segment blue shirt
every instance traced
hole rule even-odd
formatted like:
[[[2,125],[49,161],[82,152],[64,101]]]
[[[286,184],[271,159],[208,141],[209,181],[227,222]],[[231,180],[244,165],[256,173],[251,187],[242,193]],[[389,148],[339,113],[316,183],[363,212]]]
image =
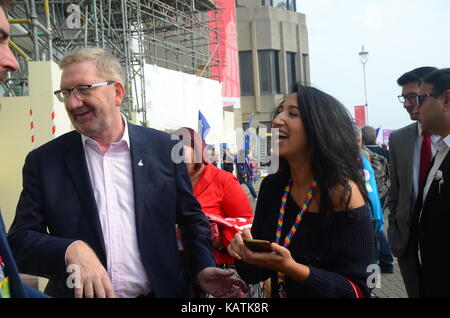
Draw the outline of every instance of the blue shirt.
[[[368,159],[363,155],[361,157],[364,175],[365,183],[369,198],[370,202],[370,207],[372,215],[372,220],[375,220],[374,229],[377,232],[382,231],[384,222],[383,212],[379,196],[378,188],[376,182],[374,172]]]

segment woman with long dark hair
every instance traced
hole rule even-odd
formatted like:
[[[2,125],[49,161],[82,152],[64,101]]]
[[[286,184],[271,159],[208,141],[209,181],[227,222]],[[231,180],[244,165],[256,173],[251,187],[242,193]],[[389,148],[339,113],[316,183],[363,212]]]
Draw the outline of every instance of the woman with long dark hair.
[[[277,130],[274,134],[278,139],[280,166],[279,171],[265,178],[261,185],[252,230],[236,234],[228,248],[229,254],[238,259],[236,264],[239,275],[248,283],[254,283],[271,278],[272,297],[369,297],[370,289],[367,285],[368,269],[374,258],[373,233],[367,195],[359,161],[360,152],[356,144],[351,118],[344,106],[331,96],[312,87],[297,85],[294,91],[276,110],[271,126]],[[256,252],[243,242],[253,238],[272,242],[269,252]]]

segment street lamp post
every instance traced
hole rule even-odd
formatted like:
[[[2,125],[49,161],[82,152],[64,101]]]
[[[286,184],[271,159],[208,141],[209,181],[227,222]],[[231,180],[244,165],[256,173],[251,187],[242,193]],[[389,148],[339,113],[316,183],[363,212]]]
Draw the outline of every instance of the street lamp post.
[[[364,84],[365,98],[365,102],[366,118],[366,122],[367,126],[369,124],[368,111],[367,91],[366,78],[366,71],[365,66],[368,60],[368,58],[369,52],[365,51],[364,46],[363,44],[361,51],[359,54],[360,60],[363,65]]]

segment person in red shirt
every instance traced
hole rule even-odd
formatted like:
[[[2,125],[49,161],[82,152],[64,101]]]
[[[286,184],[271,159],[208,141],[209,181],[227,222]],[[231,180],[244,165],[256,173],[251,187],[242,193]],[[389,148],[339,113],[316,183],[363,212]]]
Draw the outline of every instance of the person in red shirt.
[[[253,211],[244,190],[235,176],[228,172],[217,168],[206,161],[206,146],[199,134],[190,128],[183,127],[172,133],[182,141],[185,161],[192,184],[194,194],[201,206],[202,210],[210,221],[213,234],[213,243],[216,262],[218,266],[229,267],[234,264],[234,259],[227,253],[227,248],[235,234],[246,228],[250,228],[253,220]]]

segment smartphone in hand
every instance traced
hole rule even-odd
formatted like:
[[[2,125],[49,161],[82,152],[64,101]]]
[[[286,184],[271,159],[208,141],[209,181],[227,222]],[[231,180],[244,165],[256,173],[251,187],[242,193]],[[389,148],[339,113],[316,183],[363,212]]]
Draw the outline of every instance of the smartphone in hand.
[[[245,239],[243,240],[246,247],[255,252],[272,252],[271,244],[269,241],[263,240],[247,239]]]

